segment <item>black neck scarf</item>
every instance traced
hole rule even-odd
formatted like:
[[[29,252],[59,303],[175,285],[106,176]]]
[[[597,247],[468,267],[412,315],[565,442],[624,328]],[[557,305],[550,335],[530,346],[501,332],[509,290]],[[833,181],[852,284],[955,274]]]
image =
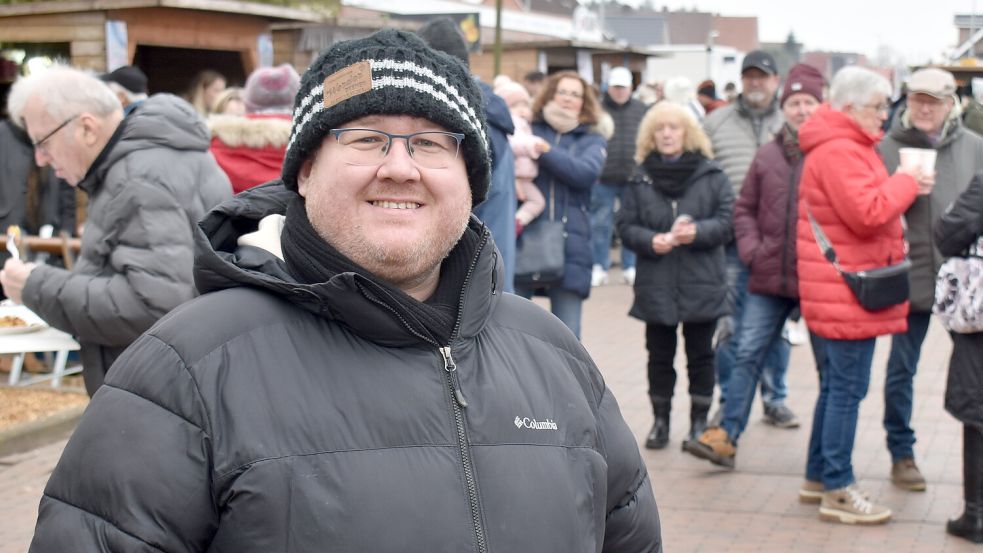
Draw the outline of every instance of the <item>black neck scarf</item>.
[[[458,313],[458,305],[469,266],[478,252],[480,237],[469,228],[441,265],[440,279],[436,291],[426,302],[419,302],[391,284],[377,277],[339,252],[319,235],[309,221],[303,199],[299,195],[288,203],[281,239],[281,246],[288,271],[302,283],[313,284],[325,282],[337,274],[355,273],[372,282],[376,288],[368,292],[400,314],[415,333],[424,335],[441,347],[450,343]]]
[[[701,163],[703,156],[695,152],[684,152],[681,157],[673,161],[664,160],[661,154],[655,150],[644,159],[642,165],[652,182],[654,187],[666,196],[673,198],[682,196],[689,184],[689,180]]]

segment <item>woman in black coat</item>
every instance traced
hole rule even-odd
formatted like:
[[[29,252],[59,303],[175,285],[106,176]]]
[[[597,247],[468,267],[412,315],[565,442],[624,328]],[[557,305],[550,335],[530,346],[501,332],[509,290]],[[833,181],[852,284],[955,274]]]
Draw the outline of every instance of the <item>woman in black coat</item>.
[[[696,440],[704,430],[715,383],[712,341],[717,319],[727,313],[724,245],[731,240],[734,196],[731,185],[720,167],[713,160],[709,140],[686,109],[664,101],[652,108],[643,119],[639,130],[635,160],[639,164],[634,181],[627,192],[618,220],[618,229],[625,245],[638,254],[635,296],[630,315],[646,322],[646,346],[649,353],[648,375],[655,422],[646,440],[646,448],[659,449],[668,444],[670,408],[676,376],[673,364],[676,347],[677,325],[682,324],[688,365],[691,418],[690,440]]]
[[[983,543],[983,333],[963,334],[952,332],[953,348],[950,362],[945,397],[945,409],[963,423],[963,456],[965,512],[961,517],[947,522],[947,531],[976,543]],[[947,256],[960,255],[983,234],[983,174],[978,174],[971,182],[969,186],[937,223],[935,229],[935,240],[940,252]]]

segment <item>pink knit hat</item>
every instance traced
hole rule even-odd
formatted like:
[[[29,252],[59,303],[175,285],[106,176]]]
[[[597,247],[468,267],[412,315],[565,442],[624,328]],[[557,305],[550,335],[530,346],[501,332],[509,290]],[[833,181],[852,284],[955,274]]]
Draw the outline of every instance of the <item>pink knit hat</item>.
[[[525,88],[520,84],[511,80],[501,84],[494,89],[495,94],[503,98],[510,108],[521,101],[530,102],[531,98]]]
[[[250,75],[244,88],[244,100],[248,113],[292,113],[295,97],[300,87],[300,77],[291,65],[284,64],[276,67],[259,68]]]

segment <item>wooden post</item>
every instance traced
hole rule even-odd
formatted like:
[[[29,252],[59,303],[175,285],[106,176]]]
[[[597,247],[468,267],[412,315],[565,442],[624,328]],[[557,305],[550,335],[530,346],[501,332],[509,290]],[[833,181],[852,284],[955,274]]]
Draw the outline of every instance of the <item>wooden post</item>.
[[[496,20],[495,31],[494,54],[494,73],[493,78],[501,73],[502,40],[501,33],[502,4],[503,4],[502,0],[496,0]]]

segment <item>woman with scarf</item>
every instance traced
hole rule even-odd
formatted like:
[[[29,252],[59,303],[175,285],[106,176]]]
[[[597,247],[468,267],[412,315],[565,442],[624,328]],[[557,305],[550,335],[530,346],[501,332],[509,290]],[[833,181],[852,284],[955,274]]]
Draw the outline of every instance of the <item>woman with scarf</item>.
[[[798,129],[822,103],[824,78],[818,70],[806,64],[798,64],[789,71],[781,97],[781,108],[786,122],[774,139],[759,149],[749,169],[734,209],[734,232],[741,261],[749,268],[748,294],[737,334],[736,358],[726,398],[722,402],[724,409],[720,427],[710,427],[697,441],[687,442],[685,451],[719,465],[734,467],[737,440],[747,424],[762,371],[765,355],[774,341],[780,340],[785,320],[798,306],[798,283],[796,267],[796,229],[798,218],[798,185],[804,157],[798,143]],[[811,503],[821,498],[821,491],[803,490]]]
[[[544,196],[546,208],[527,228],[526,232],[538,223],[551,219],[564,221],[565,234],[564,257],[564,274],[561,282],[544,288],[517,282],[516,293],[528,298],[538,291],[550,297],[551,311],[580,338],[582,301],[589,296],[593,258],[591,249],[589,211],[591,188],[598,180],[606,158],[606,137],[600,128],[604,127],[608,136],[613,132],[609,119],[601,108],[594,89],[575,72],[564,71],[552,75],[543,91],[537,97],[533,106],[534,119],[532,127],[533,134],[542,138],[550,145],[550,150],[539,157],[539,173],[534,182]]]
[[[727,313],[724,245],[731,240],[731,218],[734,200],[733,190],[725,174],[711,158],[712,152],[709,140],[687,108],[664,101],[651,108],[640,124],[635,159],[639,165],[618,219],[618,230],[626,246],[638,254],[635,296],[629,315],[646,322],[646,346],[649,353],[648,369],[649,389],[655,421],[645,443],[646,448],[661,449],[668,444],[670,411],[676,376],[673,364],[676,348],[677,328],[681,323],[687,359],[691,404],[689,441],[697,439],[704,431],[715,383],[712,341],[717,319]]]

